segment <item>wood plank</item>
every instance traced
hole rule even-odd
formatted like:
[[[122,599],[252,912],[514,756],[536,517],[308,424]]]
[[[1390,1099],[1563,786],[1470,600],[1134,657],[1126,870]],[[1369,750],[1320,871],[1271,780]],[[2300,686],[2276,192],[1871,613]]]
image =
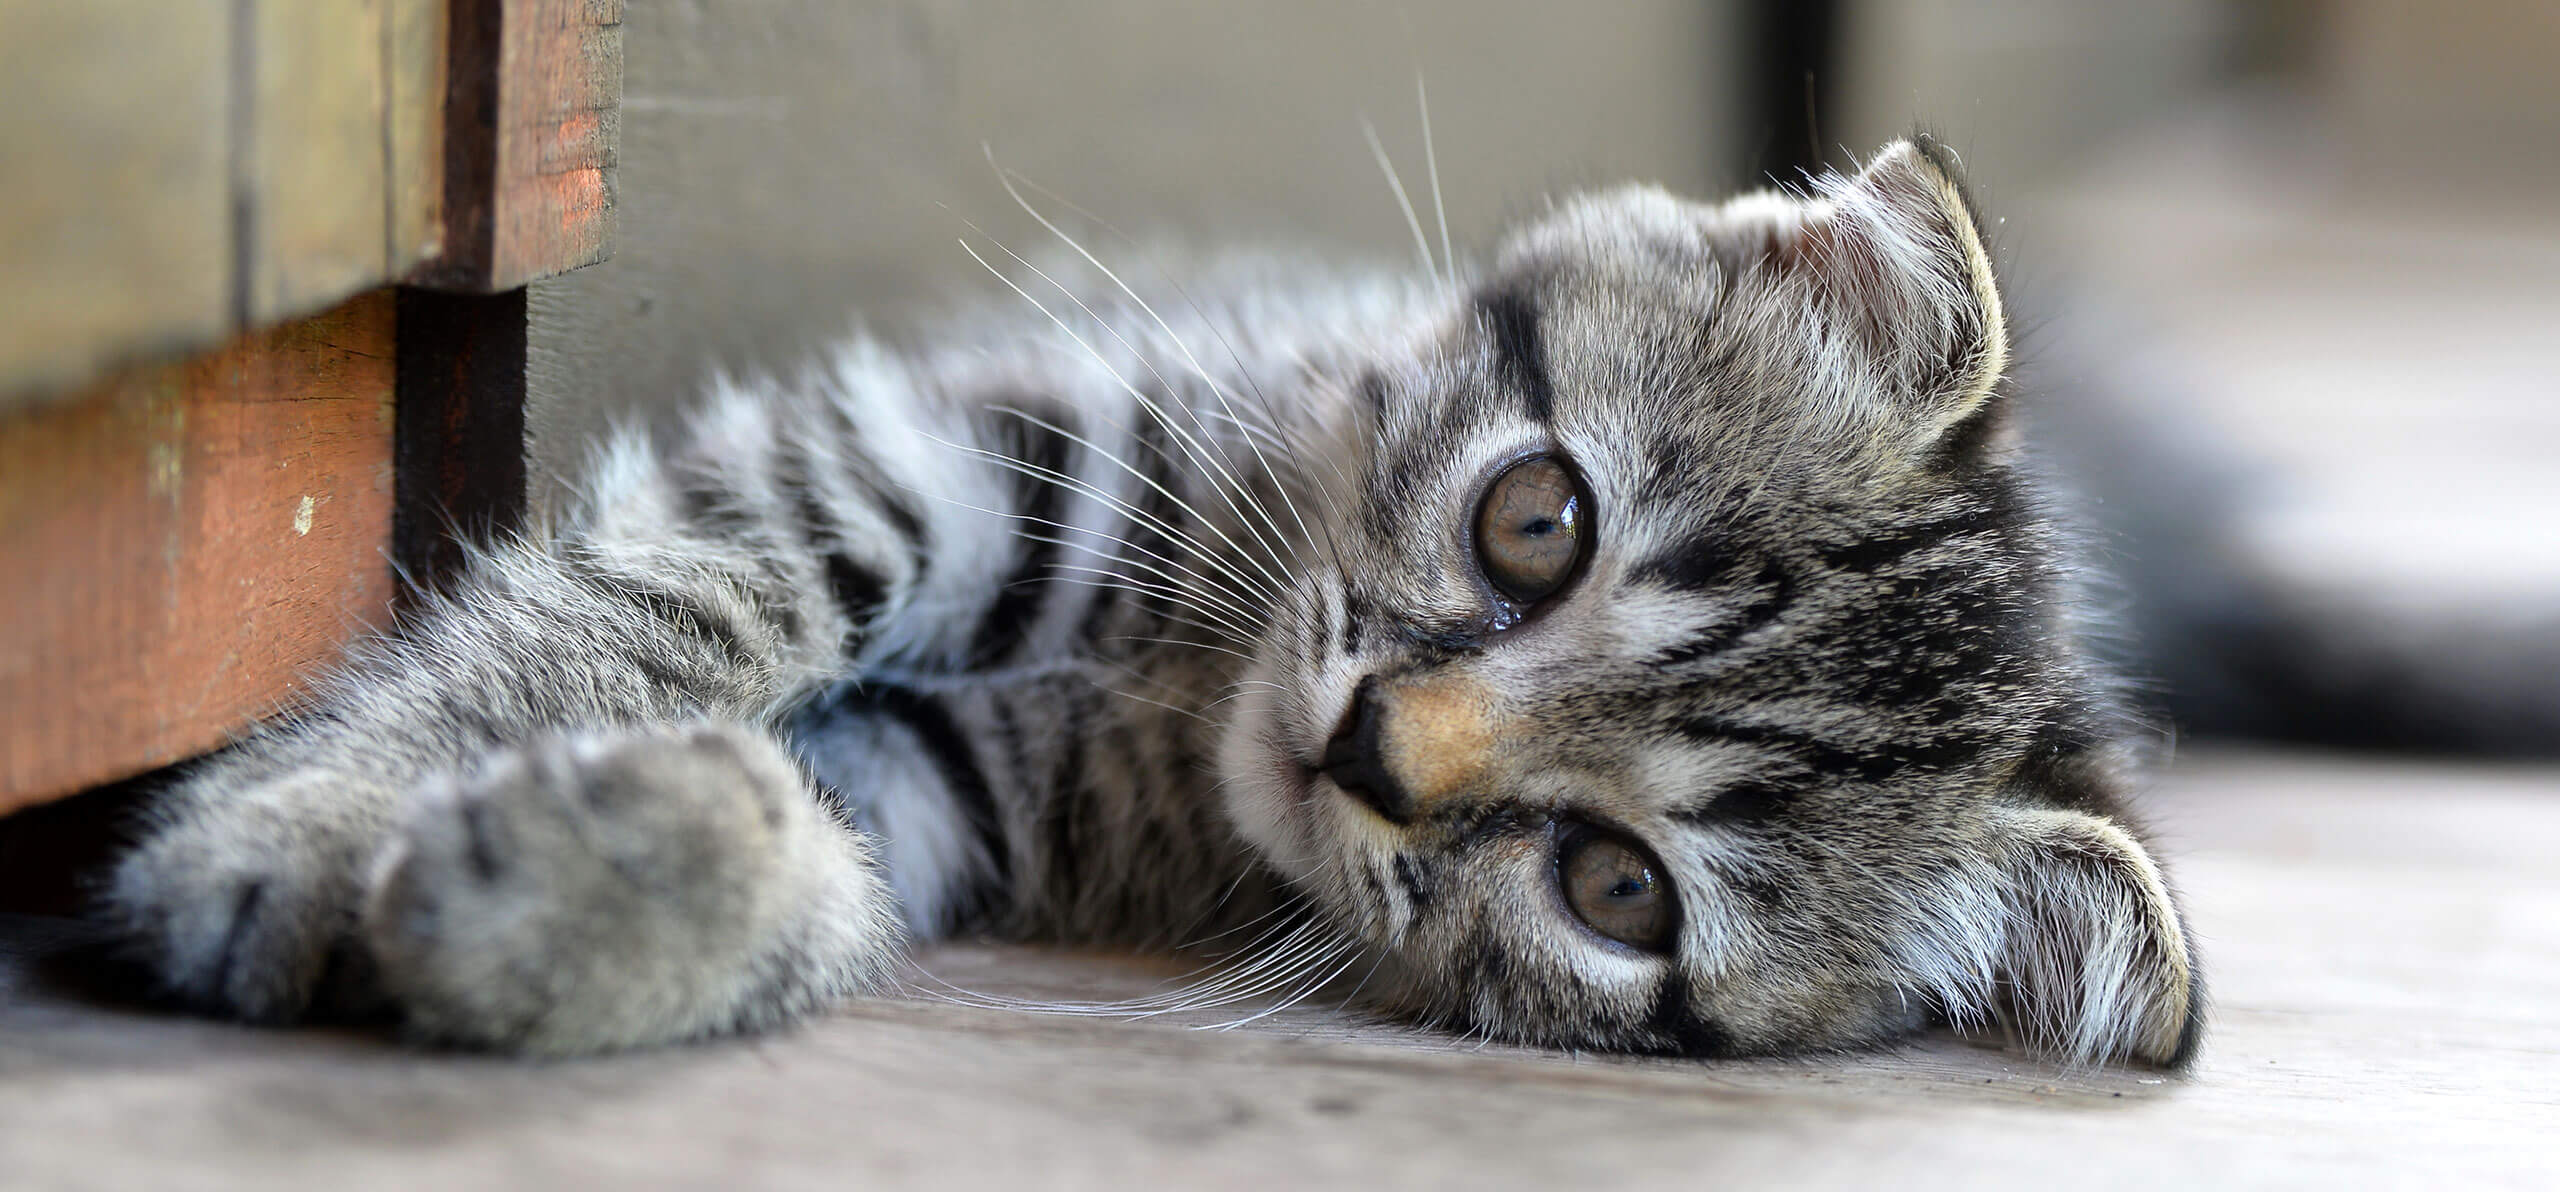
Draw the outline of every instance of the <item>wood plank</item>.
[[[229,198],[230,4],[212,0],[172,3],[153,0],[0,0],[0,195],[0,410],[23,395],[86,379],[122,359],[216,341],[231,324],[232,239]]]
[[[390,259],[387,133],[389,59],[381,52],[388,20],[388,0],[263,0],[250,6],[253,81],[244,141],[238,148],[244,262],[242,323],[264,323],[301,313],[377,283],[396,269]]]
[[[443,252],[444,96],[446,92],[449,42],[446,0],[394,0],[383,29],[388,94],[385,128],[389,214],[388,258],[395,270],[404,270]]]
[[[0,409],[62,391],[115,365],[208,345],[237,330],[311,312],[365,288],[405,277],[468,292],[496,292],[603,259],[612,224],[621,53],[620,0],[84,0],[0,0],[0,112],[0,163],[9,178],[0,206]]]
[[[385,550],[392,522],[394,304],[388,292],[371,292],[321,315],[248,336],[222,351],[189,362],[126,373],[73,402],[10,416],[0,430],[0,556],[21,563],[0,572],[0,606],[12,614],[0,631],[0,812],[199,753],[297,693],[297,675],[333,656],[347,636],[382,618],[393,592]]]
[[[621,82],[621,0],[454,0],[450,20],[442,255],[412,276],[419,284],[481,293],[508,289],[605,259],[613,221],[616,141]]]

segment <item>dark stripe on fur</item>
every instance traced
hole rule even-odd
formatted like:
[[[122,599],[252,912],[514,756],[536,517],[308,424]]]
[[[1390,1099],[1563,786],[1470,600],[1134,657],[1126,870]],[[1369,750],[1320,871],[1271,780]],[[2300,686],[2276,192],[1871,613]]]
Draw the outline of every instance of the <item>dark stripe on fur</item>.
[[[972,667],[994,667],[1026,640],[1057,560],[1060,531],[1053,523],[1060,522],[1067,490],[1060,483],[1018,472],[1014,476],[1016,515],[1023,520],[1023,530],[1037,538],[1021,539],[1024,550],[1017,567],[998,588],[996,596],[973,632],[970,653]],[[1021,439],[1015,457],[1044,475],[1067,474],[1073,442],[1060,431],[1027,422],[1018,422],[1014,433]]]
[[[687,485],[680,491],[679,498],[686,520],[699,530],[718,538],[734,538],[754,528],[757,519],[737,494],[718,484],[706,481],[698,481]]]
[[[979,839],[994,868],[984,895],[991,900],[1007,900],[1012,892],[1012,859],[993,792],[968,738],[940,699],[899,686],[880,685],[863,688],[851,701],[891,717],[907,727],[923,747],[955,803]]]
[[[1795,766],[1791,772],[1758,775],[1719,790],[1709,802],[1678,813],[1693,823],[1747,825],[1764,822],[1783,811],[1790,801],[1826,782],[1843,781],[1878,783],[1891,780],[1909,770],[1936,771],[1970,762],[1983,754],[1987,742],[1963,733],[1905,741],[1870,749],[1843,747],[1800,731],[1697,717],[1673,726],[1682,734],[1698,741],[1739,743],[1768,747]]]
[[[1488,287],[1476,296],[1477,309],[1491,338],[1497,369],[1504,380],[1522,394],[1529,416],[1543,425],[1553,420],[1554,394],[1544,355],[1536,299],[1525,288],[1515,283]]]
[[[573,564],[565,569],[597,592],[639,608],[686,641],[712,645],[733,661],[753,664],[762,660],[737,627],[722,617],[643,580],[594,567]],[[645,644],[633,654],[636,661],[646,650]]]
[[[1695,536],[1669,551],[1634,567],[1634,578],[1654,581],[1684,591],[1704,590],[1729,582],[1740,566],[1741,557],[1730,550],[1725,533],[1711,531]]]
[[[1845,571],[1862,573],[1875,571],[1899,561],[1914,553],[1940,544],[1957,536],[1985,531],[2000,525],[2004,519],[2000,510],[1982,509],[1912,526],[1843,546],[1824,550],[1820,556],[1826,564]]]
[[[1041,815],[1041,834],[1052,897],[1056,905],[1073,908],[1082,892],[1083,878],[1081,867],[1084,845],[1079,820],[1087,801],[1082,797],[1085,778],[1085,705],[1076,701],[1064,701],[1059,710],[1064,720],[1057,733],[1058,753],[1051,771]]]
[[[1715,1058],[1730,1055],[1734,1048],[1729,1033],[1718,1024],[1697,1013],[1692,1003],[1691,987],[1687,974],[1676,966],[1669,966],[1645,1025],[1656,1041],[1657,1053],[1688,1058]]]
[[[1707,803],[1678,813],[1682,820],[1700,826],[1758,827],[1773,821],[1813,784],[1809,776],[1765,777],[1747,779],[1723,788]]]
[[[1398,853],[1393,857],[1393,872],[1405,894],[1409,907],[1417,917],[1430,906],[1434,893],[1433,886],[1410,854]]]
[[[1723,652],[1748,635],[1775,622],[1794,602],[1796,590],[1792,576],[1774,560],[1764,562],[1754,582],[1763,593],[1729,622],[1713,626],[1685,642],[1664,651],[1657,656],[1659,665],[1676,665]]]

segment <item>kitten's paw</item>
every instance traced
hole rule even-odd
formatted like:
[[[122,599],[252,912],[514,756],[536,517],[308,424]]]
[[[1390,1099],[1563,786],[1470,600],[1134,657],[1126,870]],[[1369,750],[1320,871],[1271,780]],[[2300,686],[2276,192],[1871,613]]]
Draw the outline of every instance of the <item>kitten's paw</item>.
[[[232,786],[219,769],[171,797],[177,811],[118,863],[104,897],[109,914],[134,957],[170,995],[199,1008],[253,1021],[279,1022],[301,1017],[325,993],[362,994],[361,953],[352,940],[365,866],[381,834],[380,798],[323,772]]]
[[[385,991],[420,1038],[544,1054],[593,1052],[757,1026],[796,1015],[883,969],[894,938],[884,892],[855,837],[821,811],[780,747],[742,727],[706,725],[660,731],[566,735],[493,756],[472,774],[423,790],[410,821],[378,858],[363,927]]]

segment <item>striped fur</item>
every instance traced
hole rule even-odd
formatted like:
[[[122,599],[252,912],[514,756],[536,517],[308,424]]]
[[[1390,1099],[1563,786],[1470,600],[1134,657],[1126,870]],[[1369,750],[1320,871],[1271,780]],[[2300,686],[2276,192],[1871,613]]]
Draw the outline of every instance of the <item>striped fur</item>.
[[[862,341],[798,380],[720,386],[671,447],[626,434],[603,447],[573,509],[478,554],[457,587],[332,676],[319,700],[210,762],[169,793],[111,889],[110,909],[170,991],[221,1012],[277,1021],[332,1007],[390,1008],[422,1038],[550,1054],[598,1050],[771,1025],[883,979],[900,938],[968,933],[1165,946],[1259,930],[1296,989],[1351,971],[1377,1006],[1465,1031],[1562,1046],[1716,1055],[1867,1045],[1931,1020],[2004,1021],[2053,1054],[2184,1063],[2198,1034],[2197,970],[2164,879],[2120,809],[2129,733],[2106,674],[2083,655],[2069,546],[2015,461],[2002,392],[2007,338],[1988,259],[1950,170],[1926,146],[1901,144],[1809,197],[1761,194],[1711,208],[1636,189],[1573,200],[1515,234],[1489,271],[1454,282],[1243,267],[1145,297],[1095,261],[1064,285],[1027,266],[1006,274],[1036,310],[919,351]],[[1594,546],[1571,585],[1535,610],[1504,609],[1473,563],[1468,526],[1491,472],[1532,452],[1564,457],[1590,492]],[[1580,927],[1556,895],[1554,839],[1576,822],[1626,833],[1657,855],[1682,908],[1676,947],[1645,954]],[[1387,701],[1387,767],[1432,793],[1389,818],[1321,777],[1319,758],[1364,679]]]

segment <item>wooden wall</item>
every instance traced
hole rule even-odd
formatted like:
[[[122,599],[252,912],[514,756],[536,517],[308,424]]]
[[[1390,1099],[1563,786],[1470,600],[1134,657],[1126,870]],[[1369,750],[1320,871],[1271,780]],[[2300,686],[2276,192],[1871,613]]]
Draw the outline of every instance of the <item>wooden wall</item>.
[[[612,223],[622,0],[0,0],[0,407],[59,395],[117,365],[215,345],[230,335],[322,309],[364,289],[398,280],[490,293],[602,259]]]
[[[389,615],[395,564],[428,576],[454,557],[448,526],[502,524],[521,502],[526,282],[602,259],[612,227],[621,55],[621,0],[0,0],[0,813],[202,753],[298,695],[304,675]]]

